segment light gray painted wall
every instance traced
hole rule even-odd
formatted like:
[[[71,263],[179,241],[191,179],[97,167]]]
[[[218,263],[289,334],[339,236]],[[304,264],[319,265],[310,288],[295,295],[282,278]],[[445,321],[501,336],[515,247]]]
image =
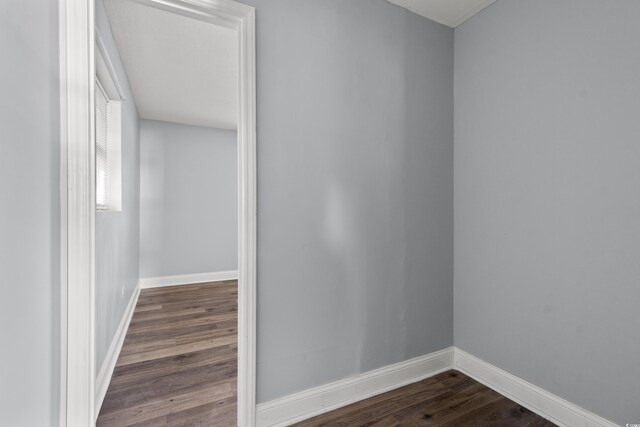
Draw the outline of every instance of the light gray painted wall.
[[[140,278],[237,270],[238,249],[237,244],[237,137],[234,131],[148,120],[141,120],[140,129],[141,159]]]
[[[382,0],[249,0],[257,9],[258,131],[258,402],[264,401],[448,347],[452,342],[453,86],[453,31]]]
[[[640,315],[640,119],[640,1],[618,0],[615,4],[594,0],[514,0],[498,2],[455,30],[455,345],[535,384],[619,424],[640,422],[640,363]]]
[[[129,87],[111,31],[104,8],[103,0],[96,0],[96,24],[115,69],[117,77],[123,88],[125,98],[122,107],[122,212],[98,211],[96,215],[96,374],[100,369],[117,328],[133,293],[136,289],[139,276],[139,171],[140,154],[139,139],[139,120],[134,99]]]
[[[3,2],[0,12],[0,142],[0,192],[2,203],[0,210],[0,332],[3,344],[0,353],[0,412],[3,425],[21,427],[57,425],[59,410],[59,307],[60,247],[59,162],[58,9],[57,2],[44,0],[30,1],[10,0]]]

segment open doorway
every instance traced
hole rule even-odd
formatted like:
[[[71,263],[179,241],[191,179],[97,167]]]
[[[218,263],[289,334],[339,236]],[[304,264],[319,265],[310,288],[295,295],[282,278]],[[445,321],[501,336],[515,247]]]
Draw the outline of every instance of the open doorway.
[[[63,394],[61,425],[120,425],[185,419],[206,425],[253,425],[255,413],[255,63],[253,8],[231,1],[214,1],[96,0],[86,5],[89,18],[95,11],[95,21],[83,17],[83,5],[61,3],[61,62],[63,69],[63,177],[63,232],[65,251],[63,263]],[[84,51],[81,39],[89,41]]]
[[[96,406],[98,426],[119,426],[163,421],[170,425],[188,424],[230,426],[236,425],[237,378],[238,190],[237,156],[238,40],[235,30],[129,0],[96,0],[96,73],[95,112],[96,158]],[[119,88],[118,93],[110,93],[109,88]]]

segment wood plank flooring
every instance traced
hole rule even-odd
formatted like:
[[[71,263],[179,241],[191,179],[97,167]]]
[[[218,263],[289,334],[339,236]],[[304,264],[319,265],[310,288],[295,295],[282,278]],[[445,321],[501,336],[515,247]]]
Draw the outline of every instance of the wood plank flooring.
[[[99,427],[144,426],[148,427],[165,426],[210,426],[221,427],[234,426],[236,421],[237,336],[237,281],[212,283],[142,290],[97,422]],[[353,404],[302,422],[297,426],[372,426],[379,427],[402,426],[432,426],[455,427],[468,426],[549,427],[553,424],[459,372],[449,371],[431,378]]]
[[[142,290],[97,422],[100,427],[148,426],[236,426],[237,332],[237,281],[230,281]]]
[[[483,427],[550,427],[554,424],[461,373],[452,370],[433,377],[353,404],[296,424],[301,427],[337,426],[370,426],[381,427],[404,426],[423,426],[456,427],[470,426]]]

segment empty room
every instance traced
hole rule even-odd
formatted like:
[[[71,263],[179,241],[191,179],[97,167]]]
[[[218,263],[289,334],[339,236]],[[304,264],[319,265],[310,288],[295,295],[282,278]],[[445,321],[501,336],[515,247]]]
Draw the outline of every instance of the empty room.
[[[5,202],[0,212],[0,305],[3,345],[0,367],[0,425],[13,427],[236,426],[538,426],[599,427],[640,426],[640,0],[7,0],[1,9],[0,183]]]

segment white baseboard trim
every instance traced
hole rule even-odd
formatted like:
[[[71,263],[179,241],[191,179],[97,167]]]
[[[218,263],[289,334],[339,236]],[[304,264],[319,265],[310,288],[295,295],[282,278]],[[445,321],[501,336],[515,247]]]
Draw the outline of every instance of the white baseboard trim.
[[[137,303],[140,292],[140,285],[138,284],[131,297],[127,307],[119,324],[108,351],[105,359],[98,373],[95,384],[95,417],[97,419],[109,385],[119,355],[121,351],[128,328]]]
[[[421,380],[451,369],[456,369],[521,405],[562,427],[613,427],[617,425],[522,379],[457,348],[452,347],[440,351],[385,367],[349,378],[263,403],[257,405],[256,420],[257,427],[274,427],[287,426],[359,401]]]
[[[140,278],[140,286],[142,289],[192,284],[231,280],[238,280],[238,270],[234,270],[232,271],[227,271],[202,273],[148,278]]]
[[[371,371],[366,373],[294,394],[268,402],[257,405],[256,422],[257,427],[278,426],[287,426],[297,422],[397,388],[413,383],[451,369],[453,361],[453,347]]]
[[[495,366],[455,347],[453,368],[463,373],[532,411],[560,426],[573,427],[613,427],[617,425],[590,412]]]

